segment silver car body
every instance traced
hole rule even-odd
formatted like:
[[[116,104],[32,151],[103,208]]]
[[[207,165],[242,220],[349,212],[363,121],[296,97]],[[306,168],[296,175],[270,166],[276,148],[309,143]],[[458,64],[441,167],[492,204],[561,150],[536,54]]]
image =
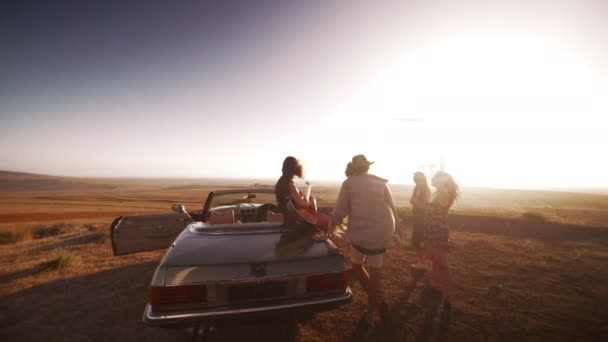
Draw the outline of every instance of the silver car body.
[[[280,223],[264,221],[264,210],[276,209],[276,204],[267,202],[275,195],[273,189],[239,189],[211,192],[199,217],[184,212],[126,217],[118,217],[111,225],[112,245],[115,255],[119,255],[168,247],[151,280],[148,301],[142,318],[145,324],[162,326],[245,318],[269,314],[309,314],[334,308],[349,302],[352,296],[348,283],[347,272],[349,267],[345,258],[330,240],[317,241],[312,238],[313,230],[308,226],[297,225],[289,226]],[[238,220],[233,223],[211,223],[213,213],[231,211]],[[223,196],[239,196],[243,194],[242,201],[214,204],[214,200]],[[258,198],[266,196],[264,203],[257,203]]]

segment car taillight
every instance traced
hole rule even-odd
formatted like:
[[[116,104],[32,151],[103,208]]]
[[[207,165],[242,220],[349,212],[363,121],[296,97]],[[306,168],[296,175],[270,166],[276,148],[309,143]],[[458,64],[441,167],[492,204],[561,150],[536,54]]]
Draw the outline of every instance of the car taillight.
[[[148,300],[151,305],[161,305],[184,304],[188,304],[205,302],[207,298],[207,290],[206,285],[188,285],[186,286],[179,286],[163,287],[151,286],[149,289],[149,293]]]
[[[320,275],[308,276],[306,280],[306,284],[307,292],[322,292],[339,291],[343,291],[347,289],[348,283],[348,275],[346,271],[341,273],[324,274]]]

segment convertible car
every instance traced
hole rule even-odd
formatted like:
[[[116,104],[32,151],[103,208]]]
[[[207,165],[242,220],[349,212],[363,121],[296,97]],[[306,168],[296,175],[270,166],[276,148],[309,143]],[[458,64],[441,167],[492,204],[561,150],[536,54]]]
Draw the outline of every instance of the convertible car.
[[[209,194],[202,211],[198,213],[188,213],[182,204],[174,204],[171,213],[149,215],[117,217],[111,225],[111,239],[114,256],[151,250],[168,248],[154,274],[149,287],[148,301],[143,314],[143,323],[154,326],[205,326],[221,321],[273,315],[284,317],[306,315],[335,308],[349,302],[352,296],[348,283],[348,263],[330,239],[314,239],[315,229],[309,224],[284,224],[277,206],[273,189],[256,188],[214,191]]]

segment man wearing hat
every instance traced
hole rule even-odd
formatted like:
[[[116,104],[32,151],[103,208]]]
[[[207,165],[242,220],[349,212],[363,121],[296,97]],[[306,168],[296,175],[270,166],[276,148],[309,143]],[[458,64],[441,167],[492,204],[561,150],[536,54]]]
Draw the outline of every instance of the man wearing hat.
[[[373,331],[373,313],[378,309],[383,319],[388,319],[388,308],[382,293],[382,268],[385,249],[392,244],[397,214],[387,180],[368,173],[371,163],[364,155],[360,154],[353,157],[351,163],[351,175],[343,182],[332,217],[333,224],[341,224],[348,215],[348,227],[343,238],[351,244],[350,256],[353,267],[353,276],[360,281],[368,295],[368,309],[363,320],[369,331]],[[365,261],[369,271],[362,265]]]

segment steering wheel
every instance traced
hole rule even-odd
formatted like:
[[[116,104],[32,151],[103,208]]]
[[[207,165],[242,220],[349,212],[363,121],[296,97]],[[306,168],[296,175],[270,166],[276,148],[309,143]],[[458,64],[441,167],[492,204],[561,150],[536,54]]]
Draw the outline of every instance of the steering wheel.
[[[277,213],[281,212],[278,206],[272,203],[267,203],[262,205],[257,208],[256,218],[256,222],[261,222],[266,220],[266,216],[268,211],[272,211]]]

